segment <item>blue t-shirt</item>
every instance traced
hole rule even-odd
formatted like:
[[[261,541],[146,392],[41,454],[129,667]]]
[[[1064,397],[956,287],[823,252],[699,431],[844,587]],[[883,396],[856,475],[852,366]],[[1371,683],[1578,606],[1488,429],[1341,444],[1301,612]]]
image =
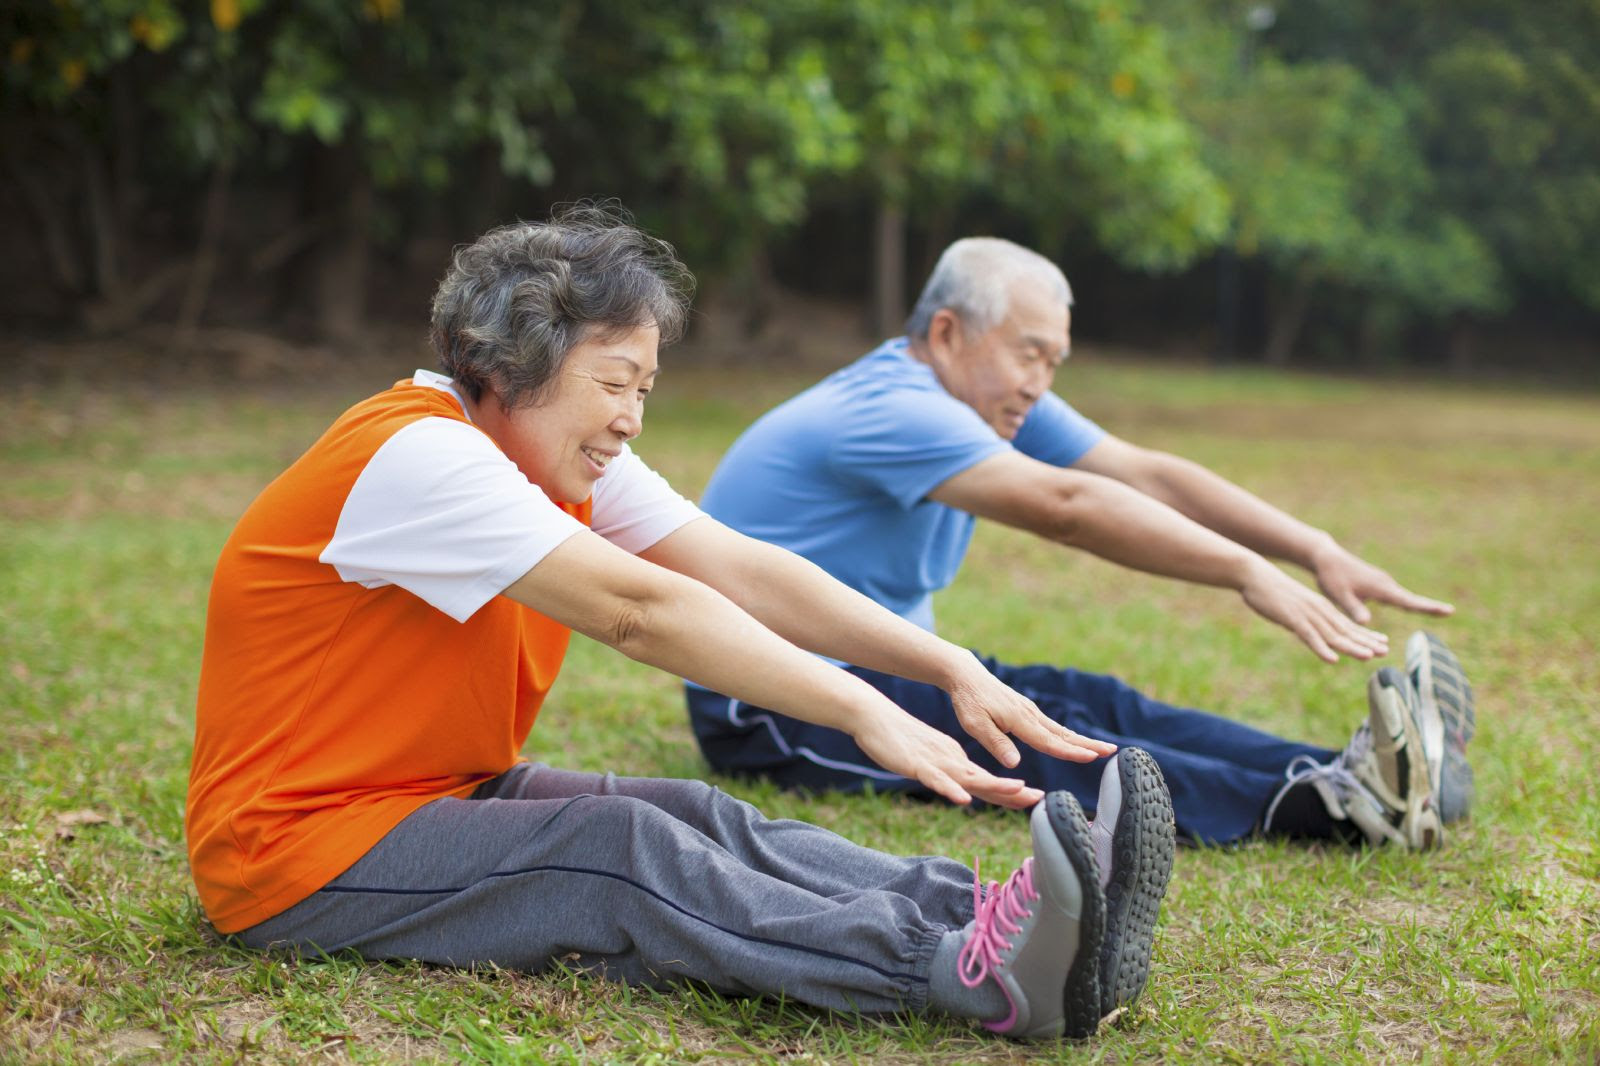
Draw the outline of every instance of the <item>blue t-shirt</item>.
[[[1104,431],[1051,392],[1033,406],[1013,443],[1001,438],[971,407],[947,393],[930,367],[913,358],[903,337],[888,342],[762,416],[730,447],[708,485],[702,509],[735,530],[800,554],[846,584],[922,627],[933,630],[931,594],[953,581],[970,542],[975,521],[970,514],[927,499],[927,494],[952,476],[1009,447],[1052,465],[1071,466],[1106,435]]]

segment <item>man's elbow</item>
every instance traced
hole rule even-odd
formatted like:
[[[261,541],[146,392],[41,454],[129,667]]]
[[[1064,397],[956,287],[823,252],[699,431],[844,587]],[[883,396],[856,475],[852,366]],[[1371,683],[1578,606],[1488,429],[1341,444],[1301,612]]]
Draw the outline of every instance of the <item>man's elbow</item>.
[[[1043,500],[1040,511],[1041,522],[1037,532],[1051,541],[1070,547],[1081,547],[1081,540],[1089,523],[1094,493],[1075,481],[1052,487]]]

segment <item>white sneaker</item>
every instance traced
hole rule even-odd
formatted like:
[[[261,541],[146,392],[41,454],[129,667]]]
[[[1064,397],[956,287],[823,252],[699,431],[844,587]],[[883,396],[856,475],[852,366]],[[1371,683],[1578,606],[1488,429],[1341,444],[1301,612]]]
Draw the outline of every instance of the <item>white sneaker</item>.
[[[1369,720],[1358,728],[1347,747],[1329,763],[1321,764],[1302,754],[1286,767],[1286,782],[1269,807],[1263,825],[1270,825],[1279,802],[1290,788],[1303,783],[1313,785],[1333,818],[1352,821],[1371,845],[1390,843],[1414,849],[1433,849],[1443,842],[1442,824],[1435,803],[1422,707],[1410,680],[1390,666],[1375,671],[1368,684]]]

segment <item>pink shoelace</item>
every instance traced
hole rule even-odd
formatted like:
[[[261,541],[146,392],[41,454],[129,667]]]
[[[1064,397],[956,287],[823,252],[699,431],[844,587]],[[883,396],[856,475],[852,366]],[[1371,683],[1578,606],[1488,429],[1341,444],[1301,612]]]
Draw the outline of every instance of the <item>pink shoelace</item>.
[[[1031,913],[1030,903],[1040,898],[1032,878],[1033,860],[1029,858],[1011,875],[1003,886],[990,881],[986,893],[982,891],[981,868],[975,859],[974,903],[975,915],[973,930],[958,957],[958,977],[966,987],[975,988],[1000,965],[1000,953],[1013,947],[1009,938],[1022,930],[1021,921]]]

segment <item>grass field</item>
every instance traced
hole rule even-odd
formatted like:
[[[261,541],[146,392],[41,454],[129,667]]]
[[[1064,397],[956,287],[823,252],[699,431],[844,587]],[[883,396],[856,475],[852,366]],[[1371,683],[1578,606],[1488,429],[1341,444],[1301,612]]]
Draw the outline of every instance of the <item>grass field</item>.
[[[282,961],[224,944],[202,924],[187,873],[181,824],[205,598],[214,555],[242,507],[348,403],[410,371],[404,360],[366,377],[105,390],[76,382],[14,386],[0,448],[0,1061],[343,1061],[642,1062],[1399,1061],[1600,1061],[1600,806],[1595,802],[1600,720],[1600,397],[1279,376],[1131,363],[1089,353],[1074,359],[1060,385],[1083,409],[1127,437],[1197,458],[1330,531],[1419,591],[1456,602],[1458,615],[1435,626],[1459,652],[1479,690],[1478,809],[1432,856],[1263,844],[1180,854],[1161,923],[1151,986],[1137,1008],[1088,1044],[1018,1047],[963,1025],[914,1019],[850,1020],[780,1003],[727,999],[695,986],[661,995],[563,974],[468,973],[352,960]],[[1121,674],[1155,693],[1328,745],[1342,744],[1362,714],[1366,665],[1325,666],[1226,594],[1137,576],[998,528],[981,529],[963,576],[937,603],[946,636],[1018,661],[1060,661]],[[673,680],[579,639],[527,748],[531,756],[579,768],[684,776],[703,774]],[[670,352],[637,449],[686,492],[698,494],[719,453],[750,418],[812,377],[674,365]],[[1026,854],[1022,818],[882,799],[799,798],[724,780],[773,815],[807,817],[888,851],[946,853],[1002,871]],[[1377,617],[1397,649],[1415,621],[1387,610]]]

